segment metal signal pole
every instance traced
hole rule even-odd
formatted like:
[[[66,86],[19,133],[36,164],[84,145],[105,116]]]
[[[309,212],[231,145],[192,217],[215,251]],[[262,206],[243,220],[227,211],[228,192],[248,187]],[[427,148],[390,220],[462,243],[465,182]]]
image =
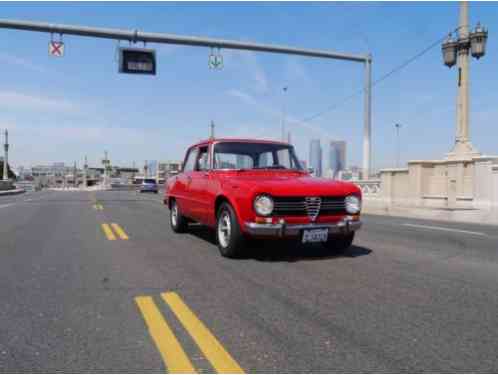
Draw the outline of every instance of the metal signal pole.
[[[319,58],[349,61],[365,64],[365,80],[364,91],[365,95],[364,110],[363,153],[363,162],[364,178],[369,178],[371,167],[371,74],[372,57],[370,54],[362,55],[339,53],[323,50],[309,49],[228,40],[157,33],[149,33],[136,30],[127,30],[102,28],[24,21],[0,19],[0,28],[42,32],[63,35],[63,34],[99,38],[119,40],[127,40],[131,42],[156,43],[204,47],[222,49],[220,48],[239,50],[274,53]]]

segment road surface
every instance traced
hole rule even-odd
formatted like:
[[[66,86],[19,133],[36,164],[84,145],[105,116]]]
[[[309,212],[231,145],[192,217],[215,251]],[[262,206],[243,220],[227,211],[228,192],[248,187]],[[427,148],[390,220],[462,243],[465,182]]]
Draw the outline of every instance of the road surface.
[[[195,225],[189,234],[173,234],[169,228],[168,211],[161,203],[161,195],[141,195],[134,192],[57,192],[44,191],[0,198],[0,372],[164,372],[184,369],[202,372],[498,372],[498,227],[449,223],[365,215],[364,226],[347,256],[333,256],[318,249],[269,243],[255,247],[244,259],[232,260],[220,257],[211,232]]]

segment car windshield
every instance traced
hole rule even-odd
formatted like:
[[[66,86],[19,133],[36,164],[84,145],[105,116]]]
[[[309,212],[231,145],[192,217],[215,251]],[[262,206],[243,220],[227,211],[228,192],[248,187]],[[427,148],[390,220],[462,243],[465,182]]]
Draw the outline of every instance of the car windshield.
[[[156,180],[152,179],[145,179],[144,182],[146,184],[155,184],[156,182]]]
[[[230,142],[229,142],[221,142],[214,145],[214,169],[282,169],[303,170],[295,154],[293,147],[287,144],[269,143]]]

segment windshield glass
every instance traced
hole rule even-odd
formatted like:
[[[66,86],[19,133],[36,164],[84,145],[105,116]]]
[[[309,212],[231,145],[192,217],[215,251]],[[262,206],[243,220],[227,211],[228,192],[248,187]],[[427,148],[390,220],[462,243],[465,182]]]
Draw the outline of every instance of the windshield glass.
[[[146,184],[155,184],[156,182],[156,180],[154,179],[145,179],[144,182]]]
[[[273,143],[257,143],[235,142],[222,142],[214,145],[214,169],[282,169],[303,170],[295,155],[294,148],[289,145]]]

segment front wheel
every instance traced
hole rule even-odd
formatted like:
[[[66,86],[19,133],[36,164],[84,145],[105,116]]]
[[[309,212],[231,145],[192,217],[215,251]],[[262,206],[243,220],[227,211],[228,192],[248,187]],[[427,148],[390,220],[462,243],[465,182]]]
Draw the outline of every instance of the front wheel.
[[[186,231],[188,226],[188,224],[187,220],[181,213],[177,204],[176,200],[172,200],[170,210],[170,223],[172,230],[176,233],[182,233]]]
[[[227,203],[223,203],[218,211],[217,219],[216,234],[219,250],[222,256],[230,258],[235,258],[240,255],[243,249],[244,239],[240,229],[236,215],[231,205]]]
[[[323,243],[323,246],[327,249],[337,253],[342,253],[346,251],[346,250],[350,248],[354,240],[355,232],[351,232],[351,233],[344,235],[333,236],[329,237],[327,242]]]

